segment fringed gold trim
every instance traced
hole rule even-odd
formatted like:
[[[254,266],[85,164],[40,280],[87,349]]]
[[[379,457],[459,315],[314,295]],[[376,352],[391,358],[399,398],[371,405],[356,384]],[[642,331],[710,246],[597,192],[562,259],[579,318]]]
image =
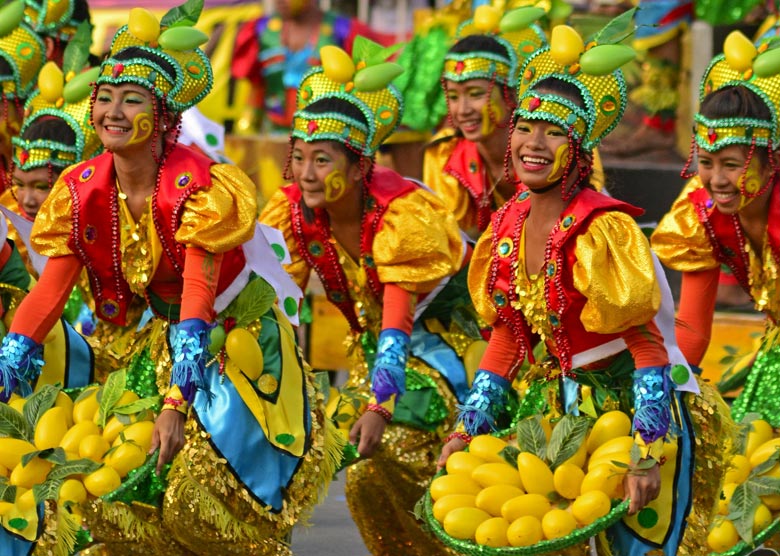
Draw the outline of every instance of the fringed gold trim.
[[[96,510],[100,520],[112,524],[121,532],[123,537],[131,539],[138,542],[143,542],[150,541],[157,538],[157,527],[139,519],[127,505],[120,503],[114,503],[98,502]]]
[[[55,556],[69,556],[74,550],[77,538],[77,534],[81,528],[81,518],[79,515],[70,513],[61,503],[57,508],[57,518],[56,541],[53,552]]]

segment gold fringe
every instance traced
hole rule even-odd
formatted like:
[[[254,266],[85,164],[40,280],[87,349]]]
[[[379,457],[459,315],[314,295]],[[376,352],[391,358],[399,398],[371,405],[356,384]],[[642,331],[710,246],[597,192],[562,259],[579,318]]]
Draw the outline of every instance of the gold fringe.
[[[54,556],[69,556],[72,552],[75,546],[77,533],[81,528],[81,517],[75,514],[70,513],[61,503],[57,508],[57,518],[56,543],[54,549]]]
[[[601,556],[611,556],[613,555],[610,544],[607,537],[606,531],[602,531],[598,533],[596,538],[597,546],[597,553]]]
[[[317,503],[322,502],[327,492],[330,481],[337,471],[342,461],[344,449],[348,441],[346,436],[342,435],[338,428],[333,422],[328,419],[324,419],[324,436],[323,445],[324,457],[321,463],[321,471],[318,482],[320,492],[317,499]]]
[[[138,542],[148,541],[156,537],[156,528],[137,517],[128,506],[122,503],[112,503],[100,502],[97,511],[100,519],[112,524],[121,532],[124,537],[133,539]]]

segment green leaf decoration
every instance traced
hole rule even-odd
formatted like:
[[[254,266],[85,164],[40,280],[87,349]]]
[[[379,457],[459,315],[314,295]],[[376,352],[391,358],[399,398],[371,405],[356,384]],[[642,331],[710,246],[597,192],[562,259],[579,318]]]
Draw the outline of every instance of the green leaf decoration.
[[[517,456],[522,452],[517,448],[508,444],[505,448],[503,448],[499,454],[506,462],[514,468],[517,469]]]
[[[383,48],[372,55],[372,56],[365,60],[367,65],[370,66],[381,63],[388,59],[394,54],[400,51],[406,47],[407,43],[398,43],[393,45]]]
[[[98,425],[103,429],[106,422],[126,388],[126,372],[123,370],[110,373],[103,387],[100,396],[100,403],[98,411]]]
[[[92,26],[89,21],[83,21],[78,26],[76,32],[70,39],[64,51],[62,68],[63,74],[67,76],[71,71],[78,75],[86,65],[89,58],[89,52],[92,42]]]
[[[40,458],[55,464],[62,464],[67,462],[67,457],[63,448],[59,447],[55,447],[40,451],[39,456]]]
[[[191,26],[196,24],[200,16],[204,6],[204,0],[188,0],[182,4],[169,10],[162,18],[160,22],[161,27]]]
[[[515,9],[506,13],[501,19],[499,23],[499,28],[502,33],[516,32],[524,29],[545,15],[545,10],[542,8],[529,6]]]
[[[8,484],[8,478],[2,477],[0,481],[0,501],[14,503],[16,496],[16,486]]]
[[[352,54],[353,61],[357,66],[357,62],[364,61],[368,64],[368,60],[375,56],[385,48],[380,44],[373,41],[361,35],[357,35],[353,41]]]
[[[93,386],[89,386],[84,388],[74,400],[74,404],[79,402],[85,399],[94,393],[98,388],[97,384]]]
[[[573,6],[568,2],[564,0],[552,0],[548,14],[548,18],[552,21],[563,21],[567,19],[573,11]]]
[[[753,544],[753,522],[755,511],[761,503],[759,496],[745,483],[737,486],[735,489],[730,502],[728,519],[732,520],[739,535],[746,543]]]
[[[53,406],[60,390],[60,388],[50,385],[44,385],[37,391],[28,398],[24,406],[24,417],[34,428],[37,424],[41,416]]]
[[[69,460],[62,464],[55,465],[49,473],[46,480],[62,480],[72,475],[85,474],[91,473],[100,468],[102,464],[86,458],[75,460]]]
[[[21,413],[20,413],[6,404],[0,404],[0,435],[32,442],[34,435],[34,429]]]
[[[636,52],[629,46],[614,44],[605,44],[593,47],[583,53],[580,57],[580,65],[583,72],[589,75],[599,76],[609,74],[623,65],[636,57]]]
[[[642,457],[641,450],[637,444],[633,444],[630,450],[630,461],[634,464],[638,463]]]
[[[772,469],[780,460],[780,447],[776,447],[775,452],[765,461],[754,467],[750,472],[749,479],[752,479],[760,476]]]
[[[36,502],[40,503],[46,500],[58,500],[60,488],[64,479],[48,479],[43,483],[37,484],[33,486],[33,494]]]
[[[276,299],[276,294],[273,288],[263,279],[255,279],[251,280],[235,300],[223,311],[222,315],[227,316],[232,316],[236,321],[236,327],[242,328],[247,326],[261,317],[272,307]]]
[[[121,423],[126,426],[131,424],[135,421],[131,415],[127,415],[118,413],[115,413],[114,417]]]
[[[780,491],[780,478],[764,476],[765,477],[750,478],[744,483],[746,487],[758,496],[777,495]]]
[[[152,396],[140,399],[125,405],[114,407],[112,412],[115,414],[128,415],[132,415],[151,409],[156,409],[160,407],[162,396]]]
[[[520,451],[530,452],[538,456],[539,458],[544,459],[547,451],[547,442],[545,434],[541,424],[542,415],[534,415],[519,422],[517,426],[517,440]]]
[[[746,449],[747,441],[749,434],[753,428],[752,423],[753,421],[762,418],[758,413],[747,413],[742,419],[738,425],[734,441],[734,451],[739,454],[744,454]]]
[[[635,29],[635,25],[634,18],[637,8],[635,7],[624,12],[610,21],[590,39],[600,45],[615,44],[624,40],[633,34]]]
[[[549,444],[546,451],[547,461],[549,461],[552,471],[574,455],[580,447],[586,436],[592,421],[589,417],[567,414],[561,418],[553,430],[551,436]]]
[[[377,91],[389,85],[393,80],[404,72],[404,68],[398,64],[390,62],[386,62],[367,67],[360,70],[354,75],[354,83],[356,91],[369,92]]]
[[[458,306],[451,314],[452,321],[470,338],[474,340],[479,340],[483,339],[476,316],[472,308],[462,306]]]
[[[37,450],[23,455],[20,461],[21,461],[22,468],[23,467],[27,466],[30,461],[36,457],[38,457],[41,452],[40,450]]]
[[[759,77],[768,78],[780,73],[780,49],[776,48],[772,48],[758,55],[753,63],[753,72]]]
[[[178,51],[188,51],[193,50],[199,46],[208,42],[209,38],[205,33],[193,27],[187,26],[180,26],[167,29],[160,34],[158,39],[159,45],[166,49]]]
[[[317,391],[321,393],[324,398],[323,402],[326,406],[330,398],[330,379],[328,373],[323,371],[318,371],[313,373],[314,384]]]

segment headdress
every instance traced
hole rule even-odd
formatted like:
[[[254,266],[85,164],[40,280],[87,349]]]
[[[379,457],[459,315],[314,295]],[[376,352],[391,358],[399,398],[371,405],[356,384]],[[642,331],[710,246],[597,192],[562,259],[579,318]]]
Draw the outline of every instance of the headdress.
[[[0,57],[9,65],[10,73],[0,75],[0,82],[2,86],[2,96],[6,99],[26,99],[33,89],[37,75],[46,60],[45,53],[45,46],[41,38],[23,21],[24,5],[21,0],[15,0],[0,8]]]
[[[523,68],[518,91],[518,106],[514,116],[527,119],[548,121],[568,130],[586,151],[592,150],[618,123],[625,109],[627,99],[626,86],[619,67],[634,58],[635,52],[630,47],[616,43],[633,33],[632,15],[634,10],[629,10],[609,23],[586,44],[575,30],[565,25],[560,25],[553,28],[549,47],[539,50],[527,60]],[[579,90],[584,102],[584,108],[558,94],[535,90],[534,86],[546,78],[555,78],[573,85]]]
[[[78,15],[76,8],[78,2],[74,0],[24,0],[25,7],[24,12],[24,19],[36,33],[68,41],[75,33],[80,24],[84,21],[88,21],[88,9],[86,0],[81,0],[81,7],[85,13]]]
[[[697,112],[694,118],[694,136],[696,144],[704,150],[714,152],[732,144],[777,148],[780,144],[780,127],[778,123],[780,100],[780,48],[769,48],[773,41],[764,41],[758,48],[746,37],[737,30],[729,34],[724,44],[724,53],[717,56],[712,60],[701,82],[699,98],[701,102],[709,94],[723,88],[731,86],[741,86],[753,92],[765,102],[772,116],[767,120],[742,117],[732,117],[717,119],[710,119]]]
[[[389,83],[404,70],[396,64],[382,61],[399,49],[400,45],[385,48],[359,35],[354,41],[352,58],[342,49],[328,45],[319,50],[323,66],[314,68],[305,75],[298,91],[297,108],[293,123],[292,137],[308,142],[324,140],[337,141],[363,156],[372,156],[383,142],[396,128],[402,116],[402,100],[400,94]],[[323,99],[337,99],[353,108],[348,110],[322,112],[309,110],[311,104]]]
[[[443,79],[455,82],[461,82],[474,79],[484,79],[497,82],[512,87],[516,85],[519,68],[526,58],[547,42],[546,38],[541,28],[533,22],[546,14],[542,8],[533,7],[521,8],[509,12],[502,16],[498,9],[484,4],[475,10],[474,17],[461,25],[456,36],[459,42],[470,36],[481,35],[488,38],[495,48],[486,47],[462,52],[450,50],[445,54]]]
[[[179,113],[196,104],[209,93],[213,84],[212,68],[208,58],[198,46],[208,41],[208,36],[193,27],[199,17],[203,1],[189,0],[184,4],[172,9],[160,20],[143,8],[133,8],[130,12],[129,23],[119,29],[113,40],[109,56],[101,65],[97,85],[106,84],[118,85],[130,83],[149,89],[173,111]],[[135,50],[126,50],[133,46]]]
[[[26,171],[50,165],[61,169],[81,161],[94,157],[102,151],[102,145],[94,129],[90,124],[90,98],[91,84],[97,77],[98,67],[82,71],[88,58],[90,42],[90,25],[84,21],[65,50],[62,70],[53,62],[48,62],[41,71],[38,78],[38,91],[28,101],[25,107],[25,116],[19,135],[12,139],[14,164],[17,168]],[[25,131],[36,123],[49,118],[58,118],[67,124],[75,136],[75,142],[62,142],[49,139],[25,139]]]

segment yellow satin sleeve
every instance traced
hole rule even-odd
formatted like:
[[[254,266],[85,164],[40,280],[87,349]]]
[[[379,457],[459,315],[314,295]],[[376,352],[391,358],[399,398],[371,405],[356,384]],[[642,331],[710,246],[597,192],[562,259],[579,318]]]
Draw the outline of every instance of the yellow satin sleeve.
[[[41,206],[34,222],[31,234],[31,242],[36,252],[44,256],[53,257],[63,256],[73,254],[68,245],[70,239],[72,223],[71,219],[72,211],[72,200],[70,192],[64,180],[60,178],[56,182],[48,196]],[[67,168],[61,175],[66,175],[70,172],[71,168]]]
[[[277,229],[284,235],[286,245],[291,257],[291,263],[283,266],[300,288],[305,289],[309,279],[311,269],[299,253],[298,246],[293,236],[290,206],[288,198],[281,190],[277,190],[268,201],[261,212],[259,219],[261,223]]]
[[[488,286],[492,261],[492,224],[490,224],[478,240],[474,248],[469,266],[468,279],[468,287],[475,309],[490,326],[497,320],[497,314],[488,291]]]
[[[453,216],[444,206],[441,200],[433,194],[423,189],[418,189],[391,202],[384,215],[382,225],[374,239],[372,253],[380,281],[384,283],[395,283],[404,289],[413,293],[425,293],[431,291],[441,279],[454,273],[459,269],[463,254],[463,246],[458,226]]]
[[[712,269],[720,265],[714,256],[712,246],[707,236],[703,226],[699,221],[694,208],[687,195],[703,186],[697,175],[687,183],[667,214],[660,221],[651,238],[652,248],[666,267],[683,272],[692,272]]]
[[[431,140],[443,139],[425,150],[423,165],[423,182],[435,192],[443,202],[445,206],[454,216],[460,228],[470,234],[473,230],[476,234],[477,226],[477,216],[472,203],[471,198],[467,191],[453,175],[443,173],[443,170],[449,159],[458,141],[452,129],[443,129]],[[448,136],[453,136],[448,140],[443,140]]]
[[[197,191],[188,198],[182,212],[181,223],[175,235],[176,241],[187,246],[197,246],[213,253],[223,253],[239,246],[253,237],[257,215],[256,189],[253,183],[243,171],[233,165],[223,164],[215,164],[210,169],[212,182],[211,187]]]
[[[657,283],[649,243],[641,230],[630,215],[615,211],[605,213],[593,219],[586,230],[577,237],[575,251],[576,261],[572,268],[573,286],[587,298],[580,317],[586,330],[604,334],[621,332],[631,327],[647,323],[659,309],[661,297],[660,289]]]

